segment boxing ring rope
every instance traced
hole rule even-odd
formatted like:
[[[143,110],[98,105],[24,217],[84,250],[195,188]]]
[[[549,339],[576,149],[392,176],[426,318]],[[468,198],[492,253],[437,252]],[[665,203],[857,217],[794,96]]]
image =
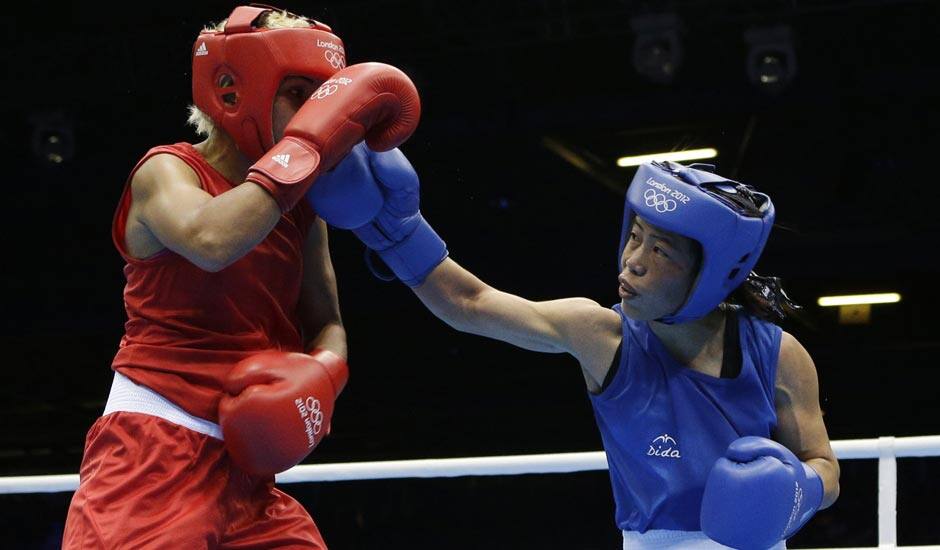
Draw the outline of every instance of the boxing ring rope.
[[[568,453],[460,458],[386,461],[300,465],[280,474],[276,478],[278,483],[325,482],[384,479],[565,473],[604,470],[608,467],[604,451]],[[897,546],[897,473],[896,458],[940,456],[940,435],[925,436],[832,441],[832,447],[839,460],[866,459],[878,459],[878,548],[893,548]],[[77,489],[79,478],[77,474],[0,477],[0,494],[69,492]],[[929,546],[905,546],[906,549],[940,548],[940,544]]]

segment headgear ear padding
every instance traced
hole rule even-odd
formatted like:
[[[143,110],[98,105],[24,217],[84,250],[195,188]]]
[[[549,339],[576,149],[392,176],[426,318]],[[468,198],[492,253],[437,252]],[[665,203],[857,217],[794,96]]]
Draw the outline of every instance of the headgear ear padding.
[[[662,229],[696,240],[701,246],[702,254],[699,272],[685,302],[676,312],[658,320],[669,324],[702,318],[716,307],[743,282],[756,263],[769,236],[775,217],[774,207],[769,197],[737,182],[719,176],[706,169],[712,167],[708,165],[694,164],[688,167],[668,161],[645,163],[640,166],[627,191],[618,259],[619,266],[635,215]]]
[[[288,76],[307,77],[318,83],[324,81],[346,65],[344,44],[327,25],[314,21],[307,27],[269,29],[253,26],[258,17],[274,8],[251,6],[239,6],[234,9],[221,32],[202,32],[194,44],[192,82],[194,104],[232,137],[240,150],[253,163],[273,146],[272,111],[274,98],[283,79]]]

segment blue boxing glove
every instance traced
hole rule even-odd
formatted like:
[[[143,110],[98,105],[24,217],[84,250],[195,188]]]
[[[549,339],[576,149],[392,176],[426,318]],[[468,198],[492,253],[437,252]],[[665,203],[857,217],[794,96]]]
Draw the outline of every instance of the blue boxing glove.
[[[717,460],[710,473],[705,486],[700,517],[702,529],[706,535],[717,542],[735,548],[751,550],[766,549],[791,536],[809,520],[821,505],[824,491],[821,478],[810,466],[800,461],[789,449],[778,443],[762,437],[749,436],[740,438],[731,443],[723,457]]]
[[[305,196],[314,211],[330,225],[344,229],[353,229],[368,223],[378,214],[385,202],[378,184],[372,175],[369,165],[369,155],[377,154],[369,149],[364,142],[360,142],[331,170],[319,176]]]
[[[329,224],[343,228],[351,229],[368,248],[375,251],[398,278],[411,287],[420,285],[431,271],[448,256],[446,244],[427,223],[419,211],[419,183],[417,173],[398,148],[377,154],[360,142],[333,171],[319,177],[307,195],[313,209]]]

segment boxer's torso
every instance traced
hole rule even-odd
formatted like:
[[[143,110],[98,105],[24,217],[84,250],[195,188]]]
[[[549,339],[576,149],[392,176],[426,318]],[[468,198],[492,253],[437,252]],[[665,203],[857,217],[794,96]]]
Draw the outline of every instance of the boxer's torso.
[[[112,231],[115,244],[126,261],[124,301],[128,317],[123,337],[112,367],[137,383],[149,387],[193,415],[215,422],[223,379],[236,362],[253,353],[264,350],[303,351],[298,308],[302,275],[303,243],[314,217],[305,201],[284,216],[263,241],[236,262],[217,272],[206,272],[167,248],[140,259],[130,252],[125,241],[133,197],[127,184],[116,213]],[[160,154],[175,155],[196,173],[204,191],[215,197],[233,186],[187,142],[151,149],[135,170],[150,157]]]

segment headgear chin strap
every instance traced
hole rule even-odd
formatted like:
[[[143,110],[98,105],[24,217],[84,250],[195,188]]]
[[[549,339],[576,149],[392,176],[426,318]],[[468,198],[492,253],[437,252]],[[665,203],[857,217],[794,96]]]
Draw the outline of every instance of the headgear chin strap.
[[[253,163],[273,146],[272,111],[275,94],[285,76],[302,76],[321,83],[346,65],[344,44],[327,25],[314,21],[307,27],[271,29],[253,27],[253,23],[265,12],[276,10],[270,7],[253,5],[235,7],[221,32],[201,32],[193,47],[193,103],[232,137],[243,154]]]
[[[683,322],[703,317],[715,308],[744,281],[756,263],[765,245],[775,218],[775,209],[769,197],[749,187],[713,173],[714,167],[696,163],[688,167],[667,161],[646,163],[640,166],[627,191],[618,259],[620,263],[634,217],[638,215],[650,223],[663,229],[696,240],[702,247],[702,256],[700,270],[684,304],[676,312],[657,320],[666,323]]]

